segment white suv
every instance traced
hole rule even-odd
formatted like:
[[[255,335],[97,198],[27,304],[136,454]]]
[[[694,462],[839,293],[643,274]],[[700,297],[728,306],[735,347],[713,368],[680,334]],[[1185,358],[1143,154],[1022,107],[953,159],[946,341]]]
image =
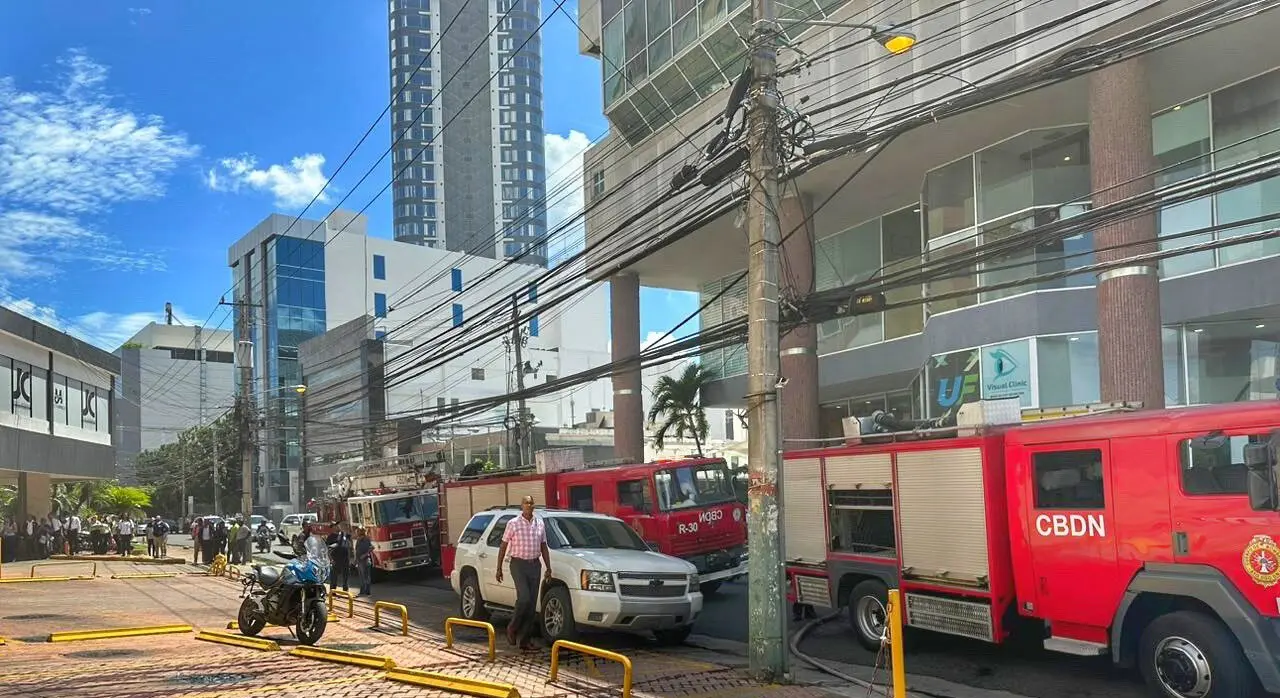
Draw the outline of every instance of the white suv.
[[[302,529],[304,523],[309,522],[313,524],[317,522],[317,514],[311,513],[306,513],[302,514],[290,514],[283,517],[277,536],[280,541],[283,545],[291,545],[293,537],[301,533]]]
[[[631,528],[615,517],[578,511],[538,510],[534,514],[545,522],[553,577],[543,585],[538,607],[542,633],[549,640],[574,639],[580,626],[629,631],[651,631],[662,644],[679,644],[687,638],[704,603],[695,566],[684,560],[651,551]],[[475,514],[458,538],[451,585],[460,598],[461,615],[469,619],[484,620],[491,610],[510,611],[516,602],[509,562],[504,563],[503,582],[495,580],[497,552],[507,523],[521,512],[516,508],[497,508]]]

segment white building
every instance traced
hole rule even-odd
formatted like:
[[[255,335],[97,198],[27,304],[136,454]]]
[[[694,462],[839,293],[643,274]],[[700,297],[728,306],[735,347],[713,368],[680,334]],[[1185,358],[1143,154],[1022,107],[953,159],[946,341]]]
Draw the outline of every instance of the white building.
[[[230,331],[152,322],[140,330],[116,351],[121,363],[120,399],[115,403],[118,459],[116,476],[125,484],[135,484],[134,462],[138,454],[176,441],[180,433],[192,427],[208,424],[227,411],[233,403],[235,386],[233,359],[234,345]]]
[[[447,351],[441,340],[453,328],[465,324],[469,343],[500,330],[511,319],[511,297],[518,292],[520,314],[535,313],[522,325],[529,338],[521,351],[527,364],[526,386],[609,363],[607,291],[601,286],[540,313],[560,292],[529,293],[529,281],[546,269],[369,236],[365,216],[338,210],[324,221],[300,220],[291,226],[292,217],[274,213],[230,247],[228,261],[236,281],[236,301],[251,304],[255,342],[255,391],[267,425],[262,436],[260,504],[274,507],[296,502],[303,445],[297,437],[297,393],[289,388],[303,382],[296,353],[300,343],[357,318],[374,316],[376,338],[384,341],[384,368],[387,379],[386,416],[391,419],[509,392],[514,384],[514,356],[497,336],[472,346],[463,354],[418,375],[409,366]],[[553,396],[528,402],[538,426],[567,426],[589,410],[612,408],[612,391],[607,379]],[[505,408],[463,419],[466,423],[491,422],[500,430]],[[559,278],[575,277],[568,269]]]

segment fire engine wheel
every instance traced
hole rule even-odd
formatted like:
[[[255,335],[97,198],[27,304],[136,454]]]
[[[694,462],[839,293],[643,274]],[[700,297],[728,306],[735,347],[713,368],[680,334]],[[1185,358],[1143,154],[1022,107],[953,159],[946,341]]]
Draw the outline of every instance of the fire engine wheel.
[[[855,633],[858,641],[863,647],[871,651],[876,651],[880,649],[887,622],[888,591],[884,584],[876,580],[866,580],[856,585],[849,596],[848,603],[849,622]]]
[[[1165,698],[1247,698],[1258,694],[1256,678],[1243,653],[1228,629],[1216,619],[1202,613],[1191,611],[1179,611],[1156,618],[1145,630],[1140,639],[1140,668],[1146,682],[1155,695]]]
[[[463,618],[470,620],[476,620],[480,621],[487,620],[489,614],[482,598],[477,578],[474,573],[468,572],[462,580],[460,592],[460,612]]]

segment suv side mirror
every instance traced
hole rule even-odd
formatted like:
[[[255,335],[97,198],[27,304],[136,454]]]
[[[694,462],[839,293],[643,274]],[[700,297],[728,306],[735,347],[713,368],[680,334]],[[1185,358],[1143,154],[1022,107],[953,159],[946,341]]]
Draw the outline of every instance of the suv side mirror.
[[[1274,435],[1271,443],[1247,444],[1243,450],[1243,457],[1247,470],[1247,487],[1251,508],[1258,511],[1275,511],[1278,507],[1276,460],[1272,444],[1276,440]]]

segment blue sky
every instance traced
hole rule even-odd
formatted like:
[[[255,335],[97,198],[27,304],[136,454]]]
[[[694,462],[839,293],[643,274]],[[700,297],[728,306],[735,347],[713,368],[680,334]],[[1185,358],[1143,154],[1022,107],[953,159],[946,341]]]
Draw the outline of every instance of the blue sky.
[[[168,301],[186,323],[223,320],[216,301],[230,289],[226,247],[272,211],[298,213],[328,178],[389,99],[386,3],[382,0],[159,2],[105,0],[80,3],[0,2],[0,302],[112,350],[148,321],[159,320]],[[604,133],[597,60],[577,54],[577,27],[559,14],[547,22],[543,36],[548,176],[579,178],[581,150]],[[390,200],[385,194],[369,203],[391,177],[390,163],[384,160],[360,188],[351,189],[388,147],[391,134],[384,120],[336,178],[324,202],[307,212],[318,218],[349,194],[344,209],[368,208],[371,234],[390,236]],[[642,296],[642,337],[660,334],[697,307],[695,296],[653,289]],[[575,2],[564,7],[576,19]]]

